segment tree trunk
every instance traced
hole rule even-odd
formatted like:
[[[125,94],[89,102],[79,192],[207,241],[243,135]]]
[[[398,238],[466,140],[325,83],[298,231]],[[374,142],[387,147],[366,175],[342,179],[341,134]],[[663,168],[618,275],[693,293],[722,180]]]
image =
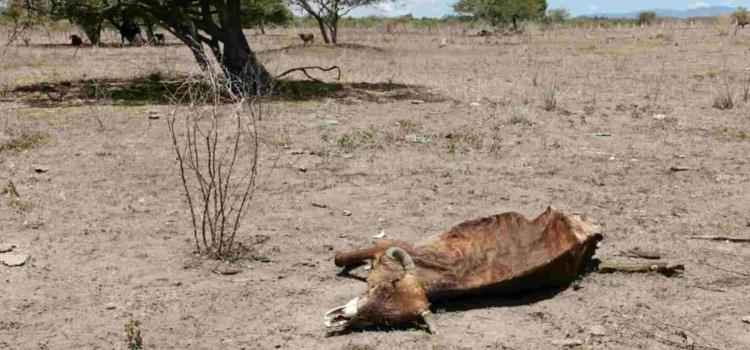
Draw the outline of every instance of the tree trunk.
[[[318,21],[319,28],[321,32],[321,35],[324,41],[324,43],[329,44],[332,42],[329,38],[327,30],[324,22],[322,18],[316,17],[315,16],[317,23]]]
[[[338,24],[339,18],[338,13],[333,13],[329,23],[329,27],[331,35],[331,40],[333,44],[337,44]]]
[[[207,71],[209,67],[209,62],[202,45],[196,38],[178,36],[188,47],[193,55],[202,71]]]
[[[518,31],[517,20],[518,19],[514,16],[513,18],[512,16],[512,20],[514,32],[517,31]]]
[[[80,26],[82,30],[92,45],[98,45],[100,42],[101,33],[102,27],[101,23],[99,24],[90,25],[84,26]]]
[[[338,43],[337,38],[338,30],[337,26],[338,22],[337,20],[333,22],[330,27],[331,37],[331,41],[334,45]]]
[[[223,57],[219,58],[231,87],[234,92],[244,95],[258,95],[270,92],[273,88],[274,79],[271,75],[263,66],[252,51],[242,30],[240,15],[240,4],[239,0],[227,0],[228,9],[222,37],[223,44]]]
[[[149,44],[153,44],[152,45],[156,43],[156,41],[154,37],[154,24],[150,21],[146,20],[144,24],[145,24],[147,40]]]

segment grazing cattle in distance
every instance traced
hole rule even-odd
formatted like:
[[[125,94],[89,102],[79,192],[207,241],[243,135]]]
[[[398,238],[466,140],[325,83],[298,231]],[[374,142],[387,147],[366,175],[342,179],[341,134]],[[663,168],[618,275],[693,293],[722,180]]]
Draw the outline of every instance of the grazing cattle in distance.
[[[436,332],[429,309],[431,302],[456,296],[515,293],[539,288],[565,286],[577,278],[585,262],[593,256],[598,242],[602,238],[597,225],[578,215],[566,215],[550,208],[532,221],[516,213],[506,213],[481,219],[468,221],[447,230],[418,247],[402,241],[391,241],[366,249],[336,254],[334,262],[346,272],[368,261],[373,260],[373,268],[367,280],[368,288],[365,293],[342,306],[329,311],[324,318],[329,331],[343,331],[349,328],[426,322],[432,334]]]
[[[141,35],[141,28],[137,25],[131,21],[127,20],[122,23],[118,28],[121,35],[121,41],[124,46],[126,39],[130,45],[134,45],[139,46],[144,43],[143,37]]]
[[[165,43],[165,37],[163,33],[154,33],[153,36],[153,41],[155,45],[164,45]]]
[[[80,36],[73,34],[75,35],[70,35],[71,45],[71,46],[75,46],[78,47],[82,46],[83,42]]]
[[[299,34],[299,37],[303,40],[303,44],[305,45],[310,44],[311,46],[314,42],[314,34],[310,33],[306,34]]]

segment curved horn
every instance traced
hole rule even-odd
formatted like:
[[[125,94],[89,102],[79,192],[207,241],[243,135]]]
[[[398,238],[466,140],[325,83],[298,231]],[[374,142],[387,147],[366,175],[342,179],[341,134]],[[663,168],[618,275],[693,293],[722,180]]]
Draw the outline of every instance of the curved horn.
[[[413,260],[409,254],[403,249],[399,247],[391,247],[386,250],[385,254],[390,257],[400,262],[405,270],[410,270],[416,268],[416,266]]]
[[[434,322],[433,314],[428,310],[421,313],[422,319],[427,326],[430,333],[430,334],[434,335],[438,335],[438,331],[436,326]]]

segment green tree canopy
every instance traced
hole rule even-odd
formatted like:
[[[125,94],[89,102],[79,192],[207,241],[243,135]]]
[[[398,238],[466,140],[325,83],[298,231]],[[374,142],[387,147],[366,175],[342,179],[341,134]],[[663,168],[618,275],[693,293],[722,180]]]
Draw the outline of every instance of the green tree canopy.
[[[546,12],[546,16],[545,17],[549,23],[562,23],[569,19],[570,15],[567,10],[563,9],[551,9]]]
[[[517,21],[522,20],[539,18],[544,16],[547,8],[547,4],[546,0],[459,0],[454,6],[454,10],[461,14],[467,14],[479,18],[489,20],[495,25],[502,23],[512,23],[514,29],[518,29]]]
[[[641,12],[638,14],[638,18],[637,20],[639,24],[643,24],[647,25],[652,24],[656,21],[657,15],[655,12],[651,11],[643,11],[645,12]]]
[[[739,26],[743,27],[748,24],[750,24],[750,16],[747,9],[743,7],[739,7],[732,15],[732,18],[735,23]]]
[[[51,17],[56,20],[66,19],[81,29],[92,44],[99,44],[101,31],[108,11],[114,11],[114,6],[106,0],[65,0],[67,1],[50,0]]]
[[[140,30],[141,25],[148,27],[157,25],[168,31],[188,46],[201,68],[208,69],[210,63],[204,49],[206,45],[223,70],[227,82],[233,91],[242,95],[258,94],[273,91],[275,80],[258,59],[249,44],[242,30],[242,0],[47,0],[13,0],[22,11],[3,11],[3,17],[16,24],[25,18],[34,18],[46,16],[68,19],[77,24],[84,30],[92,43],[98,42],[98,30],[105,19],[120,30],[122,35]],[[22,23],[14,27],[26,28],[30,25]],[[13,39],[18,36],[19,30],[14,30]],[[90,36],[87,27],[93,30]],[[33,21],[40,25],[42,21]]]
[[[286,5],[284,0],[242,0],[242,5],[241,14],[242,24],[244,28],[251,28],[258,27],[265,34],[264,27],[267,25],[282,25],[290,23],[294,18],[293,14]]]

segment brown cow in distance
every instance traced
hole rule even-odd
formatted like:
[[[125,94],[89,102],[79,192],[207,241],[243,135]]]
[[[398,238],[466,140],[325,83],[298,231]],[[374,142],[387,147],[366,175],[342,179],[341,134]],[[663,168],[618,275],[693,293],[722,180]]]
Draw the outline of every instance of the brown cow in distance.
[[[305,45],[310,44],[311,46],[314,42],[314,34],[310,33],[306,34],[299,34],[299,37],[303,40],[303,44]]]
[[[415,246],[402,241],[389,241],[370,248],[335,255],[335,264],[348,270],[371,260],[375,262],[367,280],[368,288],[364,294],[327,313],[324,321],[329,330],[334,332],[360,327],[407,324],[422,321],[428,325],[431,333],[436,332],[429,309],[431,301],[463,295],[516,292],[548,287],[565,286],[577,278],[585,262],[593,256],[598,241],[602,238],[597,226],[579,215],[566,215],[549,208],[532,222],[518,213],[506,213],[481,219],[468,221],[447,230],[423,244]]]
[[[74,35],[70,35],[69,37],[71,41],[71,46],[74,46],[79,47],[83,45],[83,41],[80,36],[73,34]]]

